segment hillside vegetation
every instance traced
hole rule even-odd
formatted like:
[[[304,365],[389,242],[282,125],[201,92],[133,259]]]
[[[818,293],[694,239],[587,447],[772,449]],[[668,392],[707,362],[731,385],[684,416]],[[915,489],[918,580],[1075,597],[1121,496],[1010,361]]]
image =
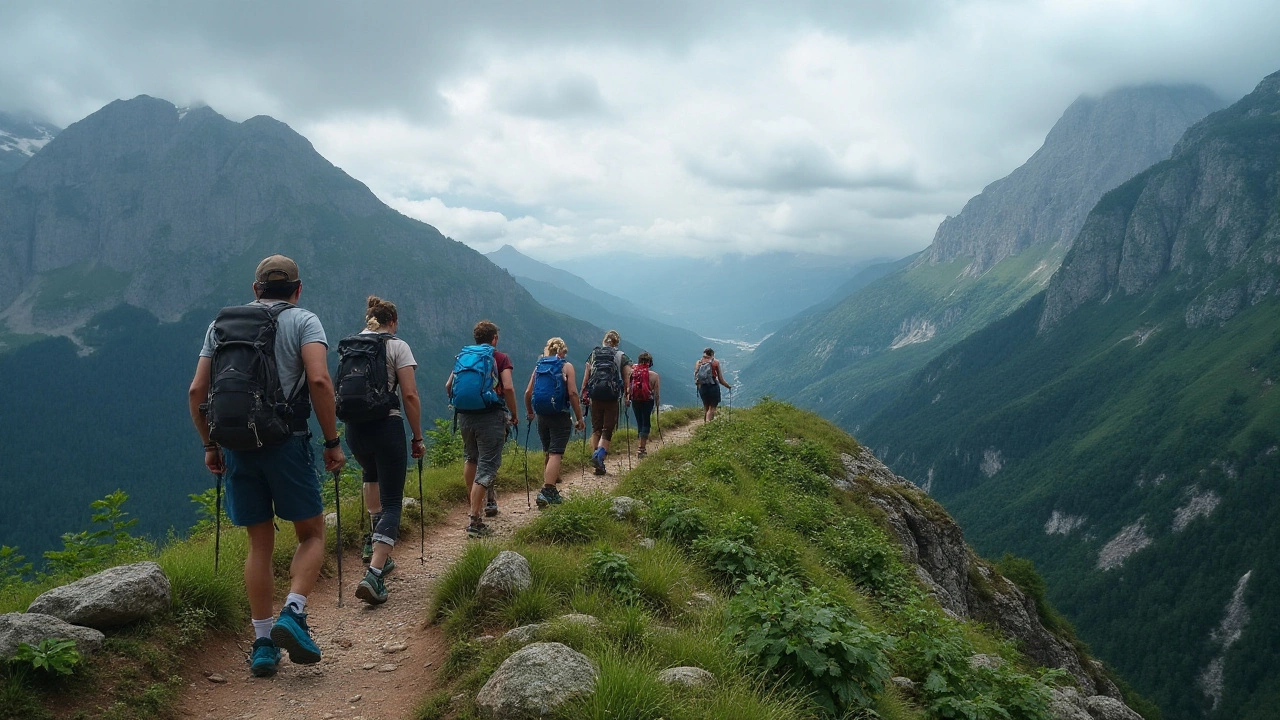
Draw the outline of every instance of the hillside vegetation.
[[[928,364],[862,434],[896,470],[925,484],[963,523],[976,547],[992,555],[1009,551],[1032,558],[1048,579],[1049,593],[1096,651],[1160,703],[1168,718],[1272,718],[1280,691],[1278,606],[1279,556],[1280,399],[1273,387],[1280,374],[1280,247],[1280,74],[1275,74],[1239,102],[1191,128],[1171,156],[1101,199],[1048,288],[1013,314],[970,337]]]
[[[476,693],[502,661],[526,642],[505,631],[537,622],[537,639],[560,642],[590,657],[601,671],[594,692],[558,710],[559,718],[671,718],[1048,718],[1053,686],[1074,682],[1065,671],[1044,671],[989,626],[957,620],[922,586],[877,497],[886,492],[946,525],[944,512],[909,486],[877,489],[867,476],[851,476],[846,459],[862,451],[851,437],[815,416],[777,402],[767,401],[698,428],[690,443],[659,449],[624,479],[616,494],[642,500],[644,505],[618,517],[606,495],[575,496],[548,510],[508,542],[474,545],[439,583],[432,615],[454,641],[442,678],[447,684],[423,700],[418,718],[477,718]],[[497,603],[481,604],[475,587],[487,564],[505,548],[529,559],[532,586]],[[657,672],[674,666],[695,666],[714,673],[715,681],[699,688],[677,689],[657,681]],[[991,565],[971,565],[988,597],[1007,583]],[[1036,585],[1034,569],[1009,561],[1025,584]],[[570,616],[565,613],[590,614],[599,624]]]

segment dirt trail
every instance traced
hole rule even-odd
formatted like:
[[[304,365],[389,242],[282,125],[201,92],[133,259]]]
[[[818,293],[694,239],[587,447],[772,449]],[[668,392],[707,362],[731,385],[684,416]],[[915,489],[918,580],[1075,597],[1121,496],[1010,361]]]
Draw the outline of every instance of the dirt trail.
[[[337,578],[322,578],[307,605],[309,625],[324,655],[321,663],[311,666],[295,665],[284,659],[275,678],[259,679],[249,675],[245,659],[252,635],[214,640],[195,656],[187,673],[178,708],[181,716],[213,719],[280,720],[400,720],[408,717],[416,704],[433,686],[436,672],[447,653],[448,643],[438,626],[424,624],[435,581],[466,549],[467,508],[458,504],[443,522],[425,531],[425,565],[417,562],[418,536],[416,528],[400,540],[395,555],[398,566],[388,580],[389,602],[372,608],[354,597],[354,590],[365,569],[357,552],[344,554],[344,608],[336,607]],[[608,457],[609,475],[565,471],[560,486],[565,494],[613,489],[629,467],[624,443],[621,451]],[[488,520],[499,540],[535,518],[539,510],[527,506],[524,491],[499,495],[500,515]],[[691,436],[696,424],[664,431],[665,444],[682,444]],[[531,486],[540,487],[537,471],[530,467]],[[651,448],[661,447],[654,437]]]

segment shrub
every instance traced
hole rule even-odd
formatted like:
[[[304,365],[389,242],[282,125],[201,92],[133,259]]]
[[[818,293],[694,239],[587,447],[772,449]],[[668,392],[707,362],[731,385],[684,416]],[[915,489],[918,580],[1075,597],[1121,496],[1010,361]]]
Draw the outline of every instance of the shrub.
[[[75,641],[66,639],[47,638],[35,646],[21,642],[11,662],[23,663],[48,676],[68,676],[72,674],[82,658],[75,646]]]
[[[865,589],[882,596],[894,596],[907,588],[910,583],[895,546],[884,533],[870,522],[861,518],[848,518],[837,525],[831,526],[821,535],[820,543],[824,551],[824,562],[834,569],[844,574]]]
[[[598,538],[610,521],[608,516],[609,508],[609,501],[604,495],[596,493],[590,495],[569,497],[560,505],[543,512],[531,526],[528,534],[533,538],[552,542],[567,543],[578,543],[589,542]]]
[[[453,433],[449,421],[437,417],[434,421],[434,429],[424,431],[424,435],[429,441],[426,453],[426,461],[433,467],[442,467],[463,461],[463,445],[461,436]]]
[[[762,564],[758,558],[756,552],[746,541],[722,536],[707,536],[694,541],[693,548],[709,567],[723,581],[732,585],[742,581],[762,569]]]
[[[891,670],[884,654],[892,645],[891,639],[868,628],[855,615],[824,592],[815,588],[806,590],[793,580],[772,575],[769,579],[750,578],[729,605],[726,635],[738,644],[739,653],[760,663],[766,671],[784,673],[791,682],[812,693],[814,698],[828,713],[840,716],[851,710],[871,707],[875,695],[882,692]]]
[[[593,584],[606,590],[618,598],[628,602],[637,601],[640,597],[636,587],[638,583],[638,576],[632,568],[626,555],[614,552],[606,548],[601,548],[588,555],[586,566],[586,577]]]
[[[699,508],[686,506],[678,497],[667,494],[655,495],[651,500],[649,515],[649,527],[651,535],[668,539],[677,544],[687,547],[707,532],[708,525],[705,513]]]

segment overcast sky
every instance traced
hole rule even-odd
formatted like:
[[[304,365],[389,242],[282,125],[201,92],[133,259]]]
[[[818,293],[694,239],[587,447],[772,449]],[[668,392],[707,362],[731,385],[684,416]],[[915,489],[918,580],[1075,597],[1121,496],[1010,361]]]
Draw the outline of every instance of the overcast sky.
[[[65,126],[114,99],[149,94],[183,105],[205,103],[234,120],[271,114],[307,136],[323,155],[369,186],[385,202],[485,252],[508,242],[544,260],[625,246],[684,256],[801,249],[854,257],[902,256],[927,246],[940,219],[1030,156],[1063,109],[1077,96],[1145,82],[1204,83],[1232,102],[1280,66],[1280,4],[1272,0],[1152,0],[748,2],[404,2],[292,0],[288,2],[41,2],[6,3],[0,28],[0,109],[36,113]]]

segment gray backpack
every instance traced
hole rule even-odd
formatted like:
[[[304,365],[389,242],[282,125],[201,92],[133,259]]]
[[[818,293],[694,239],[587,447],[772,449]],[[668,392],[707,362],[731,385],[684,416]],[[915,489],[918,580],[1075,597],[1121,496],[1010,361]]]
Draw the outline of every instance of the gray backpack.
[[[712,385],[716,384],[713,367],[714,360],[707,360],[704,362],[700,362],[695,369],[695,380],[697,385]]]

